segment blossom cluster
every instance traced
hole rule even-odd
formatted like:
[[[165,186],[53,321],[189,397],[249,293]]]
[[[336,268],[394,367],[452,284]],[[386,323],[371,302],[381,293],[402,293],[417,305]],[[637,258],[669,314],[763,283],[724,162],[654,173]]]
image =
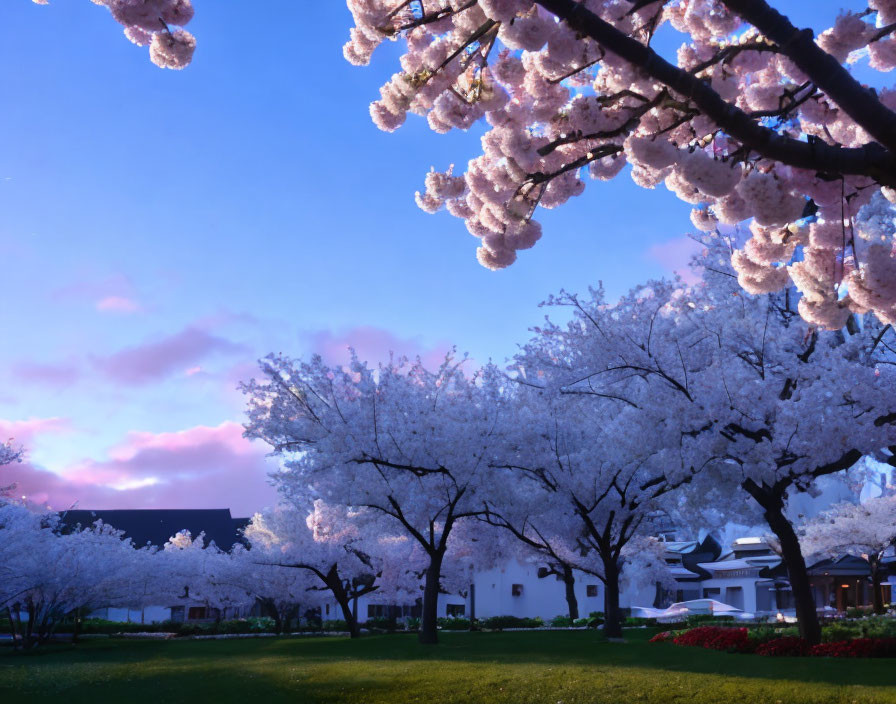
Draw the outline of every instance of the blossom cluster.
[[[534,0],[347,0],[355,22],[343,53],[352,64],[366,64],[382,41],[403,38],[406,48],[400,66],[369,110],[376,125],[389,132],[401,127],[410,112],[425,117],[433,131],[465,130],[485,120],[481,155],[470,160],[463,174],[431,172],[416,202],[429,213],[446,207],[479,241],[478,262],[491,269],[507,267],[542,237],[541,226],[534,217],[537,207],[555,208],[583,192],[586,178],[610,180],[627,168],[634,182],[650,190],[662,184],[693,207],[692,222],[702,232],[751,221],[752,238],[733,258],[740,284],[752,293],[779,291],[794,283],[803,296],[799,312],[808,321],[826,328],[839,328],[850,312],[873,311],[884,323],[896,321],[896,262],[893,217],[863,232],[864,207],[896,202],[894,183],[873,171],[833,173],[775,152],[775,144],[792,146],[804,140],[852,151],[878,145],[849,103],[841,104],[819,87],[819,76],[720,2],[634,3],[627,0],[586,0],[580,4],[603,24],[605,34],[647,45],[660,26],[668,25],[687,37],[676,53],[680,75],[696,76],[728,108],[723,114],[754,125],[745,131],[659,79],[642,63],[627,61],[589,36],[573,29]],[[872,0],[866,13],[842,13],[833,26],[819,35],[816,45],[848,70],[854,60],[866,54],[871,68],[885,72],[896,67],[891,1]],[[884,120],[896,120],[896,90],[883,89],[877,107]]]
[[[748,630],[744,628],[738,628],[711,626],[702,626],[687,630],[671,639],[677,645],[696,647],[733,652],[742,652],[750,649],[750,642],[748,636]]]
[[[192,0],[91,0],[94,4],[105,6],[117,22],[124,26],[124,34],[130,41],[138,46],[148,46],[151,62],[162,68],[183,69],[191,62],[196,46],[195,37],[182,27],[188,24],[194,15]],[[32,0],[37,4],[48,4],[50,0]]]

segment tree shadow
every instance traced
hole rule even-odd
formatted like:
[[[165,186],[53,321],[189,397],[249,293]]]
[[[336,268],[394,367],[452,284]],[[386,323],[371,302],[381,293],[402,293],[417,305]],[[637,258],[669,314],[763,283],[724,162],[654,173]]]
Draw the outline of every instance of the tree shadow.
[[[889,660],[845,660],[810,658],[777,658],[732,654],[665,644],[647,644],[647,634],[634,634],[626,644],[610,644],[595,632],[538,632],[534,633],[443,633],[438,646],[421,646],[412,634],[370,636],[359,639],[294,637],[208,641],[165,641],[103,640],[72,647],[49,648],[30,657],[0,656],[0,691],[15,691],[36,703],[51,694],[68,702],[110,701],[118,697],[137,702],[144,698],[135,692],[151,692],[153,702],[202,701],[214,694],[216,701],[244,700],[248,697],[297,702],[391,701],[429,700],[444,701],[445,687],[456,688],[457,701],[503,701],[505,690],[518,698],[505,701],[559,701],[561,697],[543,698],[530,687],[562,688],[567,680],[603,690],[616,680],[652,691],[668,682],[678,682],[677,687],[702,686],[722,687],[750,682],[764,697],[783,689],[795,696],[816,686],[840,692],[857,683],[888,700],[896,701],[896,669]],[[844,701],[867,701],[854,694],[842,697]],[[721,697],[704,701],[748,701]],[[667,701],[649,696],[638,701]],[[838,697],[804,701],[840,701]],[[520,682],[527,682],[525,691],[518,690]],[[557,680],[559,670],[568,674]],[[790,702],[786,695],[776,699]]]

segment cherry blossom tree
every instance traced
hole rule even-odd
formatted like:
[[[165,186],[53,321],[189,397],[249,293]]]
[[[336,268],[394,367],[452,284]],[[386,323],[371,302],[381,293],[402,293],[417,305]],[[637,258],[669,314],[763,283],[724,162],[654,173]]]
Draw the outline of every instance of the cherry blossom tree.
[[[189,65],[196,47],[196,41],[193,35],[183,28],[195,16],[191,0],[92,0],[94,4],[105,6],[117,22],[124,26],[124,33],[127,39],[138,46],[148,46],[150,58],[154,64],[162,68],[182,69]],[[32,0],[37,4],[44,5],[49,4],[49,0]]]
[[[837,557],[847,554],[863,557],[869,563],[872,585],[872,600],[874,612],[880,614],[885,612],[881,587],[886,571],[883,565],[883,557],[896,546],[896,495],[871,499],[860,504],[846,503],[838,504],[805,524],[800,531],[800,541],[806,555],[823,555],[827,557]]]
[[[15,445],[13,440],[11,439],[5,443],[0,444],[0,467],[17,462],[21,462],[23,456],[23,452],[22,448]],[[4,486],[0,481],[0,502],[4,497],[9,496],[11,491],[15,490],[15,484],[12,484]]]
[[[201,533],[194,538],[190,531],[184,530],[172,536],[156,554],[156,582],[150,589],[157,603],[198,603],[217,611],[218,619],[223,618],[227,609],[242,608],[252,604],[256,598],[246,587],[245,580],[239,572],[242,563],[236,561],[229,552],[222,551],[213,541],[207,541],[205,534]]]
[[[274,623],[274,632],[280,634],[289,628],[291,622],[299,618],[304,610],[317,608],[322,600],[315,577],[304,570],[288,569],[276,564],[268,564],[260,560],[258,555],[241,545],[235,545],[228,555],[223,569],[227,571],[219,577],[242,589],[246,594],[252,597],[264,616],[271,618]]]
[[[427,556],[420,636],[421,643],[437,643],[437,604],[443,565],[453,527],[460,521],[478,514],[482,506],[479,490],[483,473],[488,471],[488,457],[500,406],[478,374],[469,379],[461,372],[461,361],[448,357],[437,371],[427,370],[419,360],[412,364],[401,360],[373,369],[354,358],[349,368],[328,367],[318,356],[305,363],[273,355],[261,364],[267,383],[251,382],[243,386],[249,400],[246,436],[266,440],[282,458],[285,470],[273,476],[284,495],[309,490],[329,503],[366,509],[391,519],[394,530],[414,540]]]
[[[307,592],[326,590],[330,592],[340,608],[352,639],[360,635],[356,609],[357,599],[378,589],[376,582],[378,569],[373,558],[364,550],[357,524],[358,512],[349,511],[340,506],[329,506],[317,499],[310,512],[299,510],[295,506],[284,505],[264,514],[256,514],[243,533],[250,542],[250,548],[243,557],[266,574],[276,576],[276,580],[303,580]],[[275,602],[265,586],[258,586],[258,593],[262,606]]]
[[[573,320],[565,327],[547,322],[520,357],[531,368],[544,370],[561,395],[578,395],[620,408],[654,413],[657,432],[668,433],[667,448],[682,458],[672,465],[673,472],[694,471],[694,491],[734,515],[745,507],[737,488],[749,495],[779,541],[792,585],[802,636],[817,641],[820,632],[804,560],[794,527],[785,512],[788,498],[798,492],[814,492],[817,478],[849,469],[865,455],[896,464],[896,410],[893,397],[892,330],[869,317],[851,321],[848,332],[823,332],[798,319],[792,291],[761,296],[743,294],[725,261],[727,254],[710,248],[703,261],[705,284],[690,291],[670,282],[654,282],[637,288],[610,306],[599,289],[586,298],[564,293],[550,302],[572,308]],[[639,438],[649,438],[649,423],[638,427]]]
[[[74,638],[82,614],[101,606],[140,606],[144,592],[136,587],[147,571],[150,550],[136,550],[121,532],[99,522],[91,526],[63,530],[56,513],[37,513],[22,505],[10,502],[0,506],[0,607],[5,609],[12,626],[16,647],[29,649],[49,639],[66,617],[74,617]]]
[[[538,207],[555,208],[584,191],[586,173],[594,180],[612,180],[629,164],[634,182],[650,190],[662,183],[694,208],[691,220],[704,232],[753,219],[753,237],[734,257],[743,288],[753,293],[779,291],[793,283],[805,295],[799,312],[807,321],[836,329],[849,312],[872,312],[886,324],[896,321],[896,261],[892,221],[868,235],[860,229],[861,209],[876,197],[896,201],[896,90],[864,87],[851,71],[857,61],[883,73],[896,68],[896,4],[891,0],[870,0],[863,12],[845,12],[818,38],[760,0],[347,0],[355,22],[343,53],[352,64],[365,65],[383,40],[404,40],[401,66],[369,109],[375,124],[387,132],[399,128],[409,112],[425,116],[432,130],[441,133],[486,122],[481,155],[471,160],[463,173],[431,171],[416,202],[428,213],[444,207],[481,240],[476,257],[491,270],[506,267],[541,238],[542,230],[534,216]],[[667,27],[686,36],[673,62],[660,55],[650,41]],[[792,226],[808,215],[814,224],[795,233]]]
[[[675,451],[677,423],[667,423],[662,415],[628,404],[606,404],[604,399],[578,393],[558,394],[560,378],[554,373],[553,362],[559,350],[544,346],[520,356],[516,412],[504,425],[504,447],[495,467],[508,473],[493,479],[493,486],[515,486],[513,497],[490,501],[488,520],[511,531],[521,541],[549,557],[564,573],[570,610],[576,609],[568,594],[573,588],[572,567],[597,576],[605,585],[605,632],[612,637],[621,637],[620,581],[634,553],[628,546],[641,530],[649,527],[651,518],[663,496],[691,479],[693,472]]]

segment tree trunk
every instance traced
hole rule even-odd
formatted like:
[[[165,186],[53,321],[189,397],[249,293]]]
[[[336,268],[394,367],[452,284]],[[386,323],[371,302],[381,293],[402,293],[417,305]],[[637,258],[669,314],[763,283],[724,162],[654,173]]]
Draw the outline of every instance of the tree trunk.
[[[869,561],[871,569],[872,593],[872,598],[873,612],[876,614],[885,614],[881,584],[883,580],[883,576],[879,564],[875,561]]]
[[[444,555],[444,550],[436,550],[430,554],[430,563],[426,572],[424,588],[421,624],[418,640],[422,644],[438,644],[437,623],[437,613],[441,566]]]
[[[30,650],[36,643],[34,636],[34,633],[36,621],[36,608],[33,602],[29,601],[28,608],[28,618],[24,633],[23,645],[25,650]]]
[[[343,617],[346,622],[351,638],[358,638],[360,634],[358,623],[352,611],[352,607],[351,600],[339,575],[335,565],[334,565],[326,576],[326,581],[329,587],[341,609]]]
[[[259,598],[258,602],[261,608],[262,613],[273,620],[275,624],[275,632],[278,636],[282,630],[282,622],[280,614],[273,600],[269,598]]]
[[[768,524],[780,542],[782,557],[787,568],[798,621],[800,636],[811,644],[819,644],[821,637],[821,630],[806,564],[802,554],[797,536],[792,525],[783,512],[783,502],[781,498],[767,495],[760,498],[753,494],[764,510],[764,516]]]
[[[476,600],[475,583],[471,582],[469,590],[470,612],[471,630],[475,630],[474,625],[476,618]]]
[[[20,632],[20,621],[18,607],[16,607],[15,617],[11,606],[7,606],[7,612],[10,623],[10,631],[14,648],[19,650],[22,640],[22,636]]]
[[[78,637],[80,633],[81,623],[81,609],[80,607],[75,610],[73,631],[71,641],[73,644],[78,642]]]
[[[619,604],[620,596],[619,580],[620,576],[619,566],[615,559],[605,559],[603,563],[605,576],[605,612],[604,635],[609,638],[622,638],[622,624],[621,613]]]
[[[563,565],[563,579],[565,586],[565,594],[568,607],[568,617],[574,620],[579,618],[578,604],[575,592],[575,579],[572,568],[568,565]]]

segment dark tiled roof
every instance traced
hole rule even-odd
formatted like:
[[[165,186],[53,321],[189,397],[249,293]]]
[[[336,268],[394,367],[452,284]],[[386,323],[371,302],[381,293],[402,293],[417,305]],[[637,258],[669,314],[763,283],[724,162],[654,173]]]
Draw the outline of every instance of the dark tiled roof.
[[[847,555],[836,559],[825,559],[810,566],[807,570],[811,576],[866,576],[870,575],[870,567],[868,562],[861,558],[856,556]]]
[[[194,538],[204,531],[207,542],[212,541],[222,550],[229,550],[235,543],[243,541],[239,531],[249,523],[249,518],[232,518],[229,509],[136,509],[132,510],[71,510],[61,514],[62,523],[72,529],[79,524],[85,528],[99,520],[124,532],[126,537],[130,538],[137,548],[149,544],[160,547],[179,531],[188,530]]]
[[[711,575],[699,565],[699,563],[712,562],[717,560],[722,552],[722,548],[716,539],[709,533],[700,545],[690,552],[682,555],[682,566],[690,571],[695,573],[695,577],[691,578],[679,578],[678,581],[698,581],[711,578]]]

